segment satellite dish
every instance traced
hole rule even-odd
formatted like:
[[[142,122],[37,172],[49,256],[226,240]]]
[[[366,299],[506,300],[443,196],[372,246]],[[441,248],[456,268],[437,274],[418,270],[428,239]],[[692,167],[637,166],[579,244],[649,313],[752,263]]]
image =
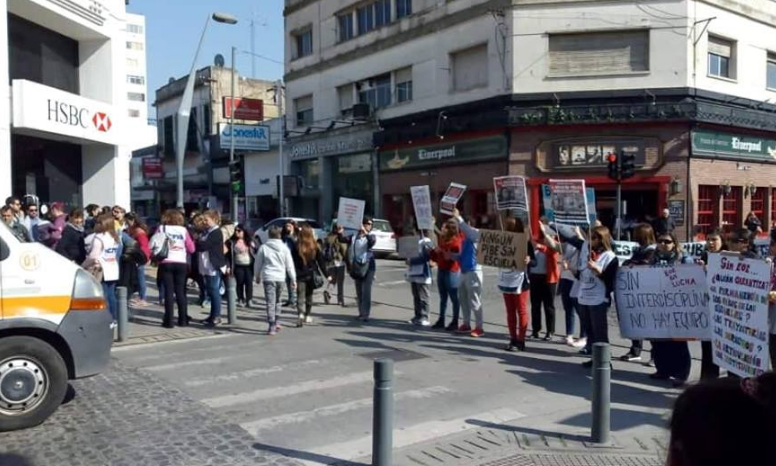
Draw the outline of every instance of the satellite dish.
[[[225,59],[223,55],[221,54],[217,54],[216,56],[215,54],[214,62],[215,66],[220,67],[224,67],[225,63]]]

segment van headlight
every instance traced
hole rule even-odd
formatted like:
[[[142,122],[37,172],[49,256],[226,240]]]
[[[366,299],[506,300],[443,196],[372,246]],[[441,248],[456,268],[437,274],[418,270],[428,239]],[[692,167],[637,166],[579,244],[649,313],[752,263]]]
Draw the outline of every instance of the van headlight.
[[[103,310],[107,309],[107,304],[103,293],[101,284],[90,274],[83,269],[79,269],[76,274],[71,301],[70,309],[75,310]]]

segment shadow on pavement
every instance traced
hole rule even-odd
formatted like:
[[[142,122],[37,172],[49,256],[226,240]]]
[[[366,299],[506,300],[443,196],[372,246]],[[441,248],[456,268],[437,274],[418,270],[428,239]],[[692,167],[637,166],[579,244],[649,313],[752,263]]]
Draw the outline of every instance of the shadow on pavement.
[[[34,463],[22,456],[14,454],[6,454],[0,453],[0,465],[5,466],[35,466],[35,463]]]
[[[591,440],[588,436],[577,435],[558,432],[553,432],[518,426],[507,425],[488,422],[475,419],[465,421],[469,424],[489,429],[495,429],[510,432],[514,432],[538,436],[559,437],[572,441],[587,442]]]
[[[611,414],[610,419],[612,431],[618,431],[625,430],[643,425],[652,425],[657,427],[666,428],[668,424],[661,414],[617,408],[611,408]],[[589,429],[592,424],[592,413],[585,413],[573,416],[559,422],[562,424]]]
[[[254,443],[253,448],[260,451],[279,454],[287,457],[305,461],[311,461],[323,464],[337,465],[342,466],[370,466],[363,463],[358,463],[309,452],[259,443]]]

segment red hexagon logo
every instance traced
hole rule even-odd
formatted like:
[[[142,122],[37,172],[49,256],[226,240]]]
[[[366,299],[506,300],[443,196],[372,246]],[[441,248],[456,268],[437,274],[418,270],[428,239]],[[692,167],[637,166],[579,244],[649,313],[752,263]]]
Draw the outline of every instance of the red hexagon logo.
[[[93,115],[92,121],[96,129],[101,132],[108,132],[112,125],[110,118],[106,113],[98,112]]]

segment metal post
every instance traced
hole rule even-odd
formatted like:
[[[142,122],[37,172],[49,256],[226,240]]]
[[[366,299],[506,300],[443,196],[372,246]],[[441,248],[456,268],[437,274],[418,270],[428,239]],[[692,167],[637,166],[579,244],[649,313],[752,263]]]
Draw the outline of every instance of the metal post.
[[[622,190],[621,181],[618,180],[617,184],[616,197],[616,238],[618,241],[621,240],[621,235],[622,213]]]
[[[611,376],[610,347],[608,343],[593,343],[593,383],[592,406],[592,427],[591,435],[593,443],[605,444],[610,442],[610,380]]]
[[[374,360],[374,389],[372,466],[388,466],[392,465],[393,401],[393,391],[392,387],[393,373],[393,360],[385,358]]]
[[[279,198],[279,217],[285,216],[284,187],[284,182],[283,184],[284,174],[283,146],[285,135],[286,121],[284,111],[284,104],[283,85],[282,81],[278,80],[275,85],[275,97],[277,100],[278,110],[280,119],[279,156],[279,182],[278,192]]]
[[[231,131],[229,157],[230,168],[235,159],[235,137],[234,133],[235,115],[235,100],[236,96],[235,89],[235,63],[236,47],[232,46],[231,51],[231,84],[230,125]],[[230,207],[232,211],[232,219],[235,224],[239,224],[238,213],[238,200],[239,196],[234,191],[233,187],[230,183]]]
[[[228,324],[233,325],[236,323],[236,280],[233,274],[230,274],[227,278],[227,302],[228,320]]]
[[[117,302],[117,317],[118,339],[119,342],[125,342],[128,338],[128,291],[126,287],[120,286],[116,288]]]

